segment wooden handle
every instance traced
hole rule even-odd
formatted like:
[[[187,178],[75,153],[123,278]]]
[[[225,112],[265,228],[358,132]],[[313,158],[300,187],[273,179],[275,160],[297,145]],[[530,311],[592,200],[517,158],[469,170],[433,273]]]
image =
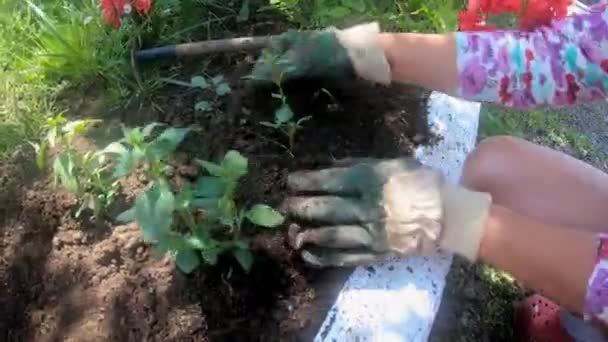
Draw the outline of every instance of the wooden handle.
[[[256,36],[252,37],[245,37],[225,39],[196,42],[165,46],[137,51],[134,56],[139,61],[150,60],[164,58],[169,58],[188,57],[214,53],[233,52],[259,50],[269,46],[271,42],[277,36]]]

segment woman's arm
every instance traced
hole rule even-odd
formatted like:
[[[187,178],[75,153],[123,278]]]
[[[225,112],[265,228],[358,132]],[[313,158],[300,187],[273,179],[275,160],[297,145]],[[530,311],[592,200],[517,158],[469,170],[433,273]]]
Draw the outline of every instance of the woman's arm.
[[[597,248],[594,234],[587,231],[547,225],[530,219],[501,206],[493,205],[486,226],[480,247],[479,255],[480,259],[500,269],[508,271],[527,286],[538,290],[570,310],[581,313],[585,302],[588,281],[594,266]]]
[[[528,108],[546,105],[561,106],[601,99],[608,97],[608,11],[599,6],[588,13],[555,21],[552,26],[540,28],[532,32],[507,31],[497,32],[464,32],[441,35],[404,33],[384,33],[379,36],[378,43],[384,50],[390,65],[393,81],[415,84],[475,101],[492,102],[519,108]]]

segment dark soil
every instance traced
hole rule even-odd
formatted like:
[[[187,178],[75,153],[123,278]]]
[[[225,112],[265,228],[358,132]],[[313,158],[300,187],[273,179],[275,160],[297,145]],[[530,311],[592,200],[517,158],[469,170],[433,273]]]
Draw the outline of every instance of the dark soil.
[[[17,158],[0,167],[0,200],[0,340],[12,341],[307,341],[312,339],[350,270],[316,270],[305,267],[286,243],[284,228],[250,235],[252,248],[256,256],[252,271],[246,275],[230,257],[222,258],[217,266],[202,268],[188,277],[177,271],[170,256],[158,260],[151,256],[136,225],[115,225],[111,220],[91,222],[89,218],[74,219],[75,198],[53,188],[50,182],[40,177],[35,183],[24,170],[35,170],[30,158]],[[396,157],[410,154],[415,145],[426,141],[425,93],[413,88],[385,88],[358,81],[335,86],[313,80],[286,87],[291,105],[298,116],[314,115],[298,135],[291,156],[280,144],[286,144],[286,138],[258,123],[263,120],[270,120],[278,104],[270,95],[271,89],[250,88],[240,78],[251,69],[246,57],[238,55],[219,62],[231,81],[233,92],[220,106],[217,115],[206,119],[192,110],[196,102],[211,95],[169,86],[154,99],[155,109],[131,112],[115,119],[134,124],[155,120],[194,129],[175,161],[176,178],[195,178],[200,171],[190,163],[194,157],[217,158],[230,149],[237,149],[250,159],[250,172],[242,184],[240,198],[243,205],[259,202],[278,205],[285,195],[285,178],[291,170],[328,166],[334,158],[363,156],[378,157]],[[136,187],[126,187],[126,198],[132,198]],[[332,96],[320,91],[321,86],[327,88]]]

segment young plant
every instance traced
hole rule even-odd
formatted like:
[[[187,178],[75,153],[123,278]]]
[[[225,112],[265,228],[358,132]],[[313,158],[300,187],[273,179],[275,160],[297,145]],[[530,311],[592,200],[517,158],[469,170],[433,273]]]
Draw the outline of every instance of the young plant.
[[[283,102],[280,108],[275,111],[274,116],[274,122],[270,122],[266,121],[260,122],[262,125],[273,128],[281,132],[287,137],[288,141],[288,147],[290,154],[293,149],[295,144],[295,138],[296,134],[299,130],[303,128],[302,123],[313,118],[310,116],[303,117],[297,120],[294,120],[294,114],[290,106],[286,103],[284,98],[282,98]]]
[[[247,173],[248,160],[235,151],[229,151],[220,164],[204,161],[198,161],[210,175],[200,177],[195,184],[187,184],[175,194],[166,180],[161,179],[136,199],[135,206],[119,216],[122,221],[137,221],[143,230],[144,239],[149,242],[153,242],[155,253],[162,255],[168,252],[176,253],[176,266],[185,273],[190,273],[203,262],[212,265],[216,264],[218,256],[225,252],[231,252],[245,271],[249,271],[253,262],[253,256],[246,241],[241,238],[241,231],[245,221],[264,227],[275,227],[283,223],[282,215],[270,207],[262,204],[255,205],[248,209],[239,208],[234,198],[239,179]]]
[[[213,99],[209,101],[205,100],[197,102],[194,107],[196,111],[200,111],[204,113],[208,116],[213,116],[214,113],[218,105],[219,98],[228,94],[233,90],[225,80],[223,75],[219,75],[209,79],[207,79],[202,76],[194,76],[191,80],[191,84],[193,87],[197,87],[203,90],[210,89],[213,91],[214,95]]]
[[[183,140],[188,132],[188,128],[167,128],[161,132],[155,139],[150,139],[154,129],[163,125],[155,122],[143,127],[127,128],[123,126],[123,137],[120,141],[112,143],[105,148],[104,152],[116,155],[116,163],[112,177],[120,178],[129,175],[137,168],[143,165],[147,177],[152,180],[158,180],[163,178],[167,160]]]
[[[44,140],[40,145],[32,144],[37,152],[37,163],[40,168],[45,168],[47,148],[57,148],[58,152],[55,156],[52,168],[54,184],[61,186],[76,196],[80,205],[75,217],[79,217],[83,210],[88,209],[93,210],[93,216],[97,217],[112,204],[119,190],[119,183],[111,174],[111,166],[104,151],[83,151],[78,149],[75,144],[75,139],[88,131],[94,125],[101,120],[77,120],[68,122],[63,116],[59,115],[48,120],[47,125],[48,132]]]
[[[274,122],[262,121],[260,124],[274,129],[279,131],[287,137],[288,141],[288,150],[291,155],[295,144],[295,138],[298,131],[303,128],[302,123],[311,119],[312,116],[303,117],[297,120],[294,120],[294,114],[287,101],[287,99],[282,86],[282,81],[284,72],[290,72],[289,67],[283,72],[279,72],[280,68],[279,65],[284,62],[279,59],[276,56],[268,55],[263,58],[267,58],[266,63],[272,67],[272,78],[279,91],[278,93],[273,93],[272,97],[281,101],[281,106],[274,112]]]

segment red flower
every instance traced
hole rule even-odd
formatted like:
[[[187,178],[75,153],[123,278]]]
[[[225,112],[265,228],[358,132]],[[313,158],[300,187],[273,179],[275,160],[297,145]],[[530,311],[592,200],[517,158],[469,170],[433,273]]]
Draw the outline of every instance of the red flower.
[[[120,18],[124,13],[124,8],[127,0],[100,0],[101,10],[102,8],[102,13],[105,19],[112,27],[116,28],[120,27]]]
[[[151,8],[151,0],[132,0],[133,4],[138,13],[146,15],[148,14]]]
[[[104,18],[111,26],[115,28],[119,28],[121,23],[120,19],[125,15],[130,14],[125,12],[126,6],[133,6],[139,14],[146,15],[148,14],[151,8],[151,4],[152,0],[100,0],[100,4]]]
[[[460,14],[459,19],[461,29],[470,30],[493,30],[494,28],[489,26],[484,23],[489,15],[501,15],[507,13],[517,14],[519,17],[520,28],[524,30],[531,30],[543,25],[549,25],[553,19],[566,17],[568,7],[573,0],[469,0],[466,12]]]

